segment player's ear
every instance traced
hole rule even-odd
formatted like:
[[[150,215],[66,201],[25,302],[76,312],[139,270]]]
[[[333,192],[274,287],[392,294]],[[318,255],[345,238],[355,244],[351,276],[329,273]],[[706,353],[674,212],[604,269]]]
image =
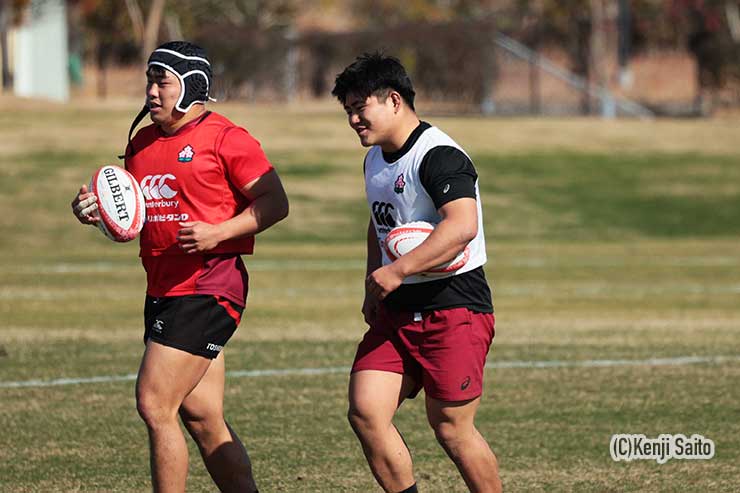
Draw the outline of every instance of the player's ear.
[[[394,113],[398,113],[398,112],[401,108],[402,102],[403,104],[403,99],[399,93],[395,91],[391,91],[389,95],[391,99],[393,105],[394,111]]]

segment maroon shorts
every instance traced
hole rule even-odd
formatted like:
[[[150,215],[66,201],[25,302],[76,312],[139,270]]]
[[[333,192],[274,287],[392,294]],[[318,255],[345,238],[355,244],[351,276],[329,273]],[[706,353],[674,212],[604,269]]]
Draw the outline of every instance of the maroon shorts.
[[[352,369],[352,373],[364,370],[381,370],[407,375],[414,379],[416,386],[408,397],[413,398],[423,387],[428,396],[442,401],[460,401],[473,399],[481,395],[485,362],[495,331],[495,316],[491,313],[480,313],[471,311],[466,308],[456,308],[425,312],[391,312],[381,305],[375,324],[369,328],[358,347]]]

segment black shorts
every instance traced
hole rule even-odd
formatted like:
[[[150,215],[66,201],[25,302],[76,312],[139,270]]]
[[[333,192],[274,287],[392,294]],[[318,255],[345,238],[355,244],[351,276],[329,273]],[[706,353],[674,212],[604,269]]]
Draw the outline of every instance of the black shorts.
[[[152,297],[147,295],[145,303],[145,325],[144,342],[150,339],[158,343],[211,359],[216,358],[236,329],[244,308],[226,299],[211,295],[191,295],[168,297]]]

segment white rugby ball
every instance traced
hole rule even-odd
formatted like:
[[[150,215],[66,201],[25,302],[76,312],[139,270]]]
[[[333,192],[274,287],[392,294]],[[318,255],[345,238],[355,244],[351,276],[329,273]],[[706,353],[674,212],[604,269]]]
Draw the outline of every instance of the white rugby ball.
[[[436,225],[423,221],[417,221],[394,227],[387,235],[385,239],[385,249],[389,258],[393,261],[411,251],[421,244],[431,233],[434,229]],[[454,272],[463,267],[468,261],[470,254],[469,245],[465,247],[466,248],[450,261],[430,269],[425,273],[438,274],[444,274]]]
[[[136,238],[142,229],[145,218],[145,199],[137,181],[129,172],[119,166],[106,165],[97,170],[93,175],[88,189],[97,197],[98,210],[96,211],[100,220],[97,225],[105,236],[116,242],[127,242]]]

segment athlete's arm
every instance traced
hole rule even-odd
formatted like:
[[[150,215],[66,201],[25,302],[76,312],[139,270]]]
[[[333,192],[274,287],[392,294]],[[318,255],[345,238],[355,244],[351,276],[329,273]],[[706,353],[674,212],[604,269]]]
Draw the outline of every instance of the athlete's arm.
[[[228,220],[218,224],[209,224],[201,221],[185,222],[179,223],[181,227],[178,233],[178,240],[181,248],[187,253],[201,253],[213,249],[222,241],[239,237],[255,235],[288,216],[289,207],[287,197],[279,177],[274,169],[265,174],[255,179],[243,187],[241,191],[250,201],[249,206],[239,214]]]
[[[368,224],[367,239],[367,251],[366,274],[366,278],[381,266],[382,262],[382,258],[375,228],[371,219]],[[377,311],[377,296],[369,294],[366,283],[366,290],[362,310],[365,321],[371,326],[374,322]]]
[[[394,262],[398,271],[405,277],[423,272],[449,261],[456,257],[477,234],[478,221],[477,216],[477,205],[475,199],[469,198],[460,198],[444,205],[438,211],[442,219],[427,239],[416,248]]]
[[[400,286],[405,277],[423,272],[455,258],[477,234],[478,227],[477,208],[476,199],[465,197],[448,202],[438,209],[441,218],[440,222],[430,235],[419,246],[390,264],[376,270],[366,278],[366,291],[381,300]]]

